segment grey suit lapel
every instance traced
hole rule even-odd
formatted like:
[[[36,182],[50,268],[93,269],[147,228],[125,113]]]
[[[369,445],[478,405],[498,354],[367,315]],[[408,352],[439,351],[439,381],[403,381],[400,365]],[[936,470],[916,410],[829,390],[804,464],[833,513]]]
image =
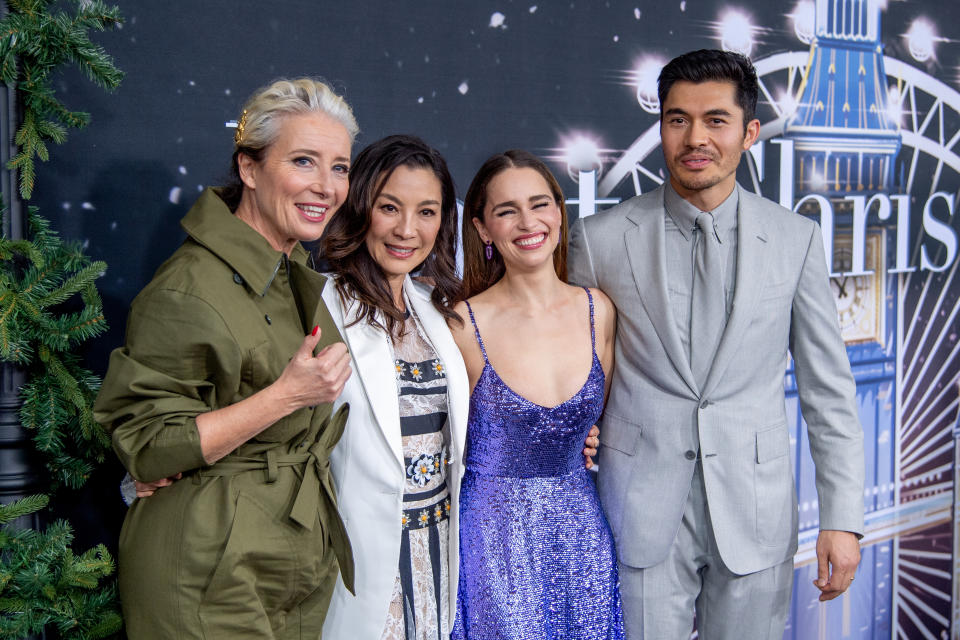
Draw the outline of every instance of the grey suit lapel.
[[[739,349],[753,316],[762,286],[762,280],[769,256],[768,234],[765,230],[763,214],[757,207],[751,206],[750,197],[738,184],[740,190],[738,213],[738,248],[734,297],[729,317],[703,390],[702,396],[706,396],[714,390],[734,355]]]
[[[664,349],[677,372],[694,394],[698,391],[688,359],[677,331],[668,296],[665,251],[665,234],[661,193],[659,207],[651,210],[636,208],[627,214],[627,218],[636,225],[624,234],[626,251],[637,290],[642,303]]]

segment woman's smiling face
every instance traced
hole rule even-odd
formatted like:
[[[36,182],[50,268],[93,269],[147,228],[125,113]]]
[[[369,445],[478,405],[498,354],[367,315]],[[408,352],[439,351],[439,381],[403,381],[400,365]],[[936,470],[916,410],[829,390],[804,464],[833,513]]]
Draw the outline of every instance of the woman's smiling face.
[[[529,167],[507,168],[492,178],[487,187],[483,219],[472,218],[484,243],[491,241],[501,255],[507,267],[533,268],[546,261],[552,265],[553,255],[560,239],[561,212],[548,183],[538,171]]]
[[[240,176],[246,188],[248,206],[239,208],[238,214],[266,238],[274,249],[288,253],[298,241],[313,241],[320,237],[327,222],[346,199],[351,146],[350,136],[343,125],[329,116],[317,113],[284,115],[276,139],[268,146],[259,162],[243,154],[238,157]]]
[[[383,185],[374,202],[370,217],[370,225],[365,238],[366,249],[384,272],[399,304],[403,279],[415,268],[424,262],[433,250],[441,226],[442,190],[440,181],[431,168],[399,166],[390,175]]]

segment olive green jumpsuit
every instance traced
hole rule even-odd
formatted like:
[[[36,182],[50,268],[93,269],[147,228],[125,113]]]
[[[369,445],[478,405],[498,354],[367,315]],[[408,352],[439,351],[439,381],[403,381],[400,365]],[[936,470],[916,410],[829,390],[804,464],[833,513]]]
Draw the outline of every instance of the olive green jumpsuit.
[[[353,565],[348,538],[337,511],[327,457],[342,433],[346,415],[342,409],[332,416],[330,403],[301,409],[280,420],[210,467],[203,460],[195,416],[236,403],[275,382],[314,324],[322,328],[321,348],[341,338],[320,297],[324,278],[307,266],[307,252],[298,244],[288,260],[252,228],[232,214],[215,190],[206,190],[181,223],[189,236],[133,302],[128,320],[125,346],[114,351],[95,409],[96,418],[111,431],[116,452],[133,477],[146,482],[182,473],[184,478],[133,504],[123,524],[119,553],[119,586],[127,632],[131,639],[258,638],[318,638],[339,569],[352,591]]]

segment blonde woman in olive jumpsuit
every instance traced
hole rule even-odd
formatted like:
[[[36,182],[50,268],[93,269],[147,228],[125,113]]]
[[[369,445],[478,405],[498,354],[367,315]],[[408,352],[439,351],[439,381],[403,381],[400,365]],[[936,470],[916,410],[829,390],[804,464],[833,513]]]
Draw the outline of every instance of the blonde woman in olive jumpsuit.
[[[246,105],[235,136],[234,186],[205,191],[181,223],[188,237],[132,303],[124,346],[114,351],[95,410],[97,419],[111,431],[116,452],[134,479],[148,483],[181,474],[183,479],[158,489],[150,500],[136,500],[126,516],[120,540],[119,585],[129,638],[197,639],[202,638],[318,638],[339,571],[352,590],[353,562],[346,533],[337,510],[327,457],[342,433],[346,410],[331,409],[350,373],[348,353],[320,297],[325,279],[309,267],[301,241],[315,240],[345,198],[352,142],[358,128],[348,105],[320,81],[278,81],[256,93]]]

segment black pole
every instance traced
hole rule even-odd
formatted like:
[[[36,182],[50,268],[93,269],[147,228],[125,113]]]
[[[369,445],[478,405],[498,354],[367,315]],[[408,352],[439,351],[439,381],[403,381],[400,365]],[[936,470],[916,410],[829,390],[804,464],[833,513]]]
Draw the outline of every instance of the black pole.
[[[42,487],[42,465],[30,440],[29,433],[20,425],[19,413],[22,403],[19,393],[20,387],[26,382],[26,374],[22,369],[8,363],[0,363],[0,503],[6,504],[40,491]],[[25,235],[24,206],[19,194],[16,172],[7,168],[7,163],[17,153],[14,138],[20,119],[16,88],[0,84],[0,188],[3,200],[3,235],[10,239],[22,239]],[[38,528],[39,520],[35,513],[17,525]],[[4,18],[8,10],[4,1],[0,5],[0,18]]]

